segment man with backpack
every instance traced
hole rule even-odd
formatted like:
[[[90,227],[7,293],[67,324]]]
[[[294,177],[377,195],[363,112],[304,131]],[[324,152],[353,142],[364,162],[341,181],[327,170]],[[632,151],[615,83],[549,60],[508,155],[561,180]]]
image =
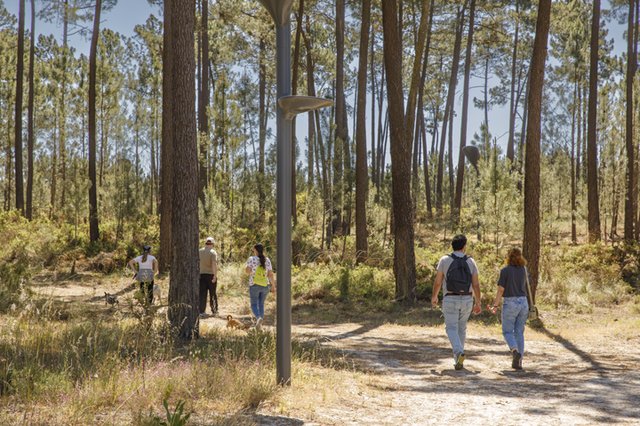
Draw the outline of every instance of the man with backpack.
[[[443,291],[442,311],[444,315],[446,332],[452,346],[454,358],[454,367],[457,371],[462,369],[465,358],[464,346],[466,335],[466,326],[471,313],[477,314],[481,313],[481,297],[477,266],[473,259],[465,254],[467,240],[464,235],[455,235],[452,240],[453,253],[442,257],[439,261],[431,299],[432,307],[436,308],[438,304],[438,294],[441,287]]]

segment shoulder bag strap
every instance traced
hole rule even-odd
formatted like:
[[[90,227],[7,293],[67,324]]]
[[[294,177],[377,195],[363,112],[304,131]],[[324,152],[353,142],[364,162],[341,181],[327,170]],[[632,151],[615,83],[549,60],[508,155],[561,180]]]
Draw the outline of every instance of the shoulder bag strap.
[[[525,279],[526,283],[528,300],[530,305],[530,308],[534,307],[535,305],[533,301],[532,293],[529,280],[529,276],[528,271],[526,267],[524,267],[525,273]]]

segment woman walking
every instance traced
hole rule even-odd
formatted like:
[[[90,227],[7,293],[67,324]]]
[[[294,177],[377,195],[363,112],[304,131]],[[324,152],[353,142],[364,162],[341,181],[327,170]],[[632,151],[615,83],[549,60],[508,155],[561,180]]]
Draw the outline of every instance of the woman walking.
[[[158,271],[158,263],[156,258],[150,254],[151,248],[148,244],[143,247],[143,254],[129,261],[128,266],[135,273],[134,277],[139,283],[140,287],[140,291],[149,305],[153,303],[153,295],[154,279],[155,275]]]
[[[270,259],[264,255],[264,248],[262,244],[258,243],[253,248],[253,255],[247,260],[245,268],[246,273],[249,274],[249,290],[251,309],[256,319],[256,329],[260,331],[264,317],[264,303],[270,291],[275,291],[275,280]]]
[[[504,338],[512,355],[512,368],[522,370],[522,358],[524,354],[524,331],[529,309],[527,297],[527,278],[526,262],[519,248],[512,248],[509,252],[506,261],[507,265],[500,272],[497,293],[493,305],[489,306],[490,311],[495,314],[500,301],[504,298],[502,306],[502,329]]]

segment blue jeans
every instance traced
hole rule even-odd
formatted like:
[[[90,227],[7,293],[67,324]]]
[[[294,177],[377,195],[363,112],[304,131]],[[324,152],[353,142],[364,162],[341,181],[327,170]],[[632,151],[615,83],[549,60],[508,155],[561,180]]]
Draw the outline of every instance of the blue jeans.
[[[451,344],[455,358],[459,354],[464,352],[464,346],[466,335],[467,322],[472,311],[473,305],[473,299],[471,295],[465,296],[445,296],[442,305],[442,309],[444,316],[446,332]]]
[[[502,329],[504,338],[510,350],[516,349],[521,355],[524,354],[524,332],[526,321],[528,317],[528,303],[526,297],[523,296],[519,297],[505,297],[502,308]]]
[[[265,286],[253,285],[249,287],[251,309],[256,319],[260,318],[264,318],[264,304],[270,290],[270,286]]]

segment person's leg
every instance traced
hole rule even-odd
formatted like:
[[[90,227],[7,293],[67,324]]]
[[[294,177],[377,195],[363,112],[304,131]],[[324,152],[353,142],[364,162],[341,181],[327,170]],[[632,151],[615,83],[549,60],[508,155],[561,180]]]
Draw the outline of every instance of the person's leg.
[[[460,343],[462,348],[461,352],[464,353],[464,348],[465,344],[466,336],[467,323],[472,311],[473,305],[473,300],[471,296],[466,297],[460,297],[460,307],[458,321],[458,334]]]
[[[502,309],[502,330],[504,338],[508,346],[510,351],[517,350],[518,347],[515,336],[515,327],[516,319],[519,313],[520,309],[515,298],[504,298]]]
[[[149,305],[153,304],[153,296],[154,298],[153,291],[154,281],[149,282],[151,283],[147,283],[146,288],[146,290],[147,294],[146,294]]]
[[[259,310],[259,297],[260,293],[259,286],[255,285],[253,285],[249,287],[250,300],[250,304],[252,312],[254,316],[254,317],[259,318],[260,313]]]
[[[199,303],[199,313],[204,315],[206,308],[206,302],[207,284],[207,280],[208,274],[200,274],[199,283],[199,295],[198,299]],[[210,275],[208,279],[210,280]]]
[[[447,296],[443,298],[442,309],[444,316],[446,333],[449,339],[453,352],[455,360],[459,354],[463,352],[463,350],[458,331],[460,304],[456,301],[457,297],[455,296]]]
[[[525,297],[519,299],[520,310],[515,320],[514,325],[514,332],[517,349],[520,355],[524,355],[524,332],[526,323],[528,316],[528,305],[527,301]]]
[[[212,282],[211,289],[210,305],[211,307],[212,313],[215,314],[218,312],[218,308],[217,287],[217,277],[216,280]]]

